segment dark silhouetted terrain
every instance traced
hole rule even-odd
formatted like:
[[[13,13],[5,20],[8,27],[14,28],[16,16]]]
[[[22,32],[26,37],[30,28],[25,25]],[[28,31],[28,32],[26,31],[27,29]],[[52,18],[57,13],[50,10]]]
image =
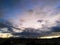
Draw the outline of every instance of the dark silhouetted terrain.
[[[0,37],[0,45],[34,45],[32,44],[37,45],[60,45],[60,38],[50,39],[36,39],[28,38],[30,39],[26,38],[14,38],[2,39]]]

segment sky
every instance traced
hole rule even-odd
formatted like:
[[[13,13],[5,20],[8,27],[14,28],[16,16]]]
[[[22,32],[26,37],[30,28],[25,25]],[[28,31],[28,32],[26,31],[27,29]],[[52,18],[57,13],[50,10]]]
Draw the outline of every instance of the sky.
[[[14,26],[18,28],[21,28],[21,32],[23,30],[25,30],[25,28],[30,28],[39,29],[41,31],[53,31],[51,32],[55,31],[53,32],[58,31],[59,33],[60,29],[60,0],[0,0],[0,18],[3,19],[10,21],[13,25]],[[16,29],[15,31],[17,31]]]

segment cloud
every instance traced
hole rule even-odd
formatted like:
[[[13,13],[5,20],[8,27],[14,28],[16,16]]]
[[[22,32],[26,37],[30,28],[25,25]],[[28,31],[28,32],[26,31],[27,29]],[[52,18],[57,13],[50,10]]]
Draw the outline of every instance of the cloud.
[[[22,13],[16,14],[14,16],[11,16],[11,18],[8,17],[9,18],[8,20],[11,21],[14,27],[21,28],[22,29],[21,31],[23,31],[25,28],[34,28],[34,29],[39,29],[39,31],[52,31],[52,29],[51,29],[52,27],[56,27],[58,23],[55,22],[58,21],[60,22],[60,20],[59,20],[60,18],[59,17],[60,17],[60,10],[59,10],[60,9],[60,5],[59,4],[60,4],[60,0],[25,0],[24,2],[23,0],[20,1],[17,1],[16,0],[15,1],[13,0],[13,1],[10,1],[10,3],[9,4],[5,2],[6,4],[5,4],[7,9],[7,5],[9,5],[8,8],[11,8],[9,9],[10,12],[10,9],[13,9],[13,8],[16,9],[13,12],[17,10],[19,12],[17,9],[22,10]],[[38,22],[38,20],[42,20],[42,22]],[[21,21],[21,20],[24,20],[24,21]],[[9,6],[11,6],[11,7],[9,7]],[[11,20],[9,20],[10,18]],[[12,4],[10,5],[10,4]],[[12,5],[14,5],[12,6]],[[9,2],[9,1],[8,1]],[[11,3],[12,2],[12,3]],[[4,4],[3,4],[4,5]],[[5,9],[5,8],[4,8]],[[8,12],[7,12],[8,13]],[[8,15],[9,16],[9,15]],[[24,28],[24,29],[23,28]],[[54,29],[53,30],[54,30]]]
[[[54,32],[60,32],[60,21],[56,21],[56,22],[58,24],[50,29]]]
[[[60,32],[60,26],[56,26],[51,28],[53,32]]]
[[[13,26],[11,22],[10,24],[10,22],[3,19],[0,19],[0,28],[1,32],[13,32]],[[6,28],[7,30],[8,31],[5,30]]]
[[[33,7],[32,6],[30,6],[32,2],[32,1],[21,1],[24,2],[23,5],[21,4],[20,5],[24,6],[25,8],[21,8],[24,9],[23,12],[20,14],[18,16],[16,15],[16,18],[13,18],[13,21],[12,22],[14,26],[18,27],[18,28],[20,28],[24,30],[25,28],[35,28],[35,29],[40,29],[40,31],[52,31],[52,29],[51,28],[57,26],[58,23],[55,22],[58,21],[60,22],[59,20],[60,18],[59,17],[60,17],[60,13],[59,13],[60,11],[59,10],[60,8],[58,9],[58,8],[60,5],[59,5],[59,0],[58,1],[56,0],[54,2],[53,1],[47,0],[46,1],[39,0],[38,1],[36,0],[35,1],[33,0],[34,3],[33,3]],[[42,22],[37,22],[38,20],[42,20]],[[35,3],[38,3],[38,4],[34,5]],[[26,2],[30,2],[30,3],[26,3]],[[25,20],[21,22],[21,20]],[[30,8],[28,6],[29,5],[31,8]],[[40,3],[40,2],[42,2]],[[25,6],[24,5],[25,5]],[[27,6],[26,5],[27,5]],[[24,29],[23,29],[24,28]],[[21,31],[22,31],[22,30]]]
[[[51,34],[51,32],[50,31],[46,32],[41,30],[41,31],[38,29],[30,28],[26,28],[20,33],[13,33],[14,36],[18,36],[26,38],[26,37],[29,38],[36,38],[40,36],[45,36],[43,35]]]

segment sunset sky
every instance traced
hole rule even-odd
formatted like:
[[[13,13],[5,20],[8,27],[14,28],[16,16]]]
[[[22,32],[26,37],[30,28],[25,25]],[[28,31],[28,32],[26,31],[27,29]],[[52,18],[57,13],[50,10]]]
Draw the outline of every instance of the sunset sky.
[[[21,28],[23,30],[26,28],[30,28],[39,29],[41,31],[58,31],[59,33],[60,29],[60,0],[0,0],[0,19],[8,20],[9,21],[14,25],[12,26],[18,27],[16,28]],[[0,21],[1,21],[2,20],[0,20]]]

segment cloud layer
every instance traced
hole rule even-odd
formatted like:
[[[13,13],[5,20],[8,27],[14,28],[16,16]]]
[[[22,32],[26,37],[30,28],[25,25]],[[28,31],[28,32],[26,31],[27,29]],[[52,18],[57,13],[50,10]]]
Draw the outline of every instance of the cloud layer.
[[[10,21],[13,24],[14,27],[20,28],[21,30],[16,30],[16,29],[13,29],[14,32],[19,32],[19,31],[23,33],[26,28],[33,28],[35,32],[34,33],[39,33],[40,32],[41,34],[44,32],[47,32],[43,34],[46,34],[48,31],[49,33],[53,31],[56,31],[57,30],[57,31],[60,31],[60,0],[25,0],[25,1],[21,0],[20,1],[16,2],[14,0],[13,1],[12,0],[11,1],[8,1],[9,3],[8,3],[5,1],[5,3],[3,5],[1,5],[1,7],[3,10],[2,12],[5,17],[2,16],[2,18],[6,19],[7,20]],[[31,33],[31,32],[28,31],[26,33],[28,33],[28,32]],[[37,30],[40,30],[37,32]],[[41,33],[41,31],[43,32]],[[1,18],[1,15],[0,18]],[[11,2],[13,2],[11,3]],[[12,4],[10,5],[10,4]],[[1,13],[1,11],[0,12]],[[1,3],[2,4],[2,3]],[[5,3],[6,3],[6,4]],[[2,15],[2,14],[1,14]],[[49,31],[50,31],[50,32]]]
[[[60,13],[59,13],[60,12],[58,7],[59,7],[59,1],[52,3],[53,1],[50,1],[50,2],[46,0],[46,1],[42,1],[42,3],[40,3],[41,2],[41,0],[39,0],[39,3],[38,4],[34,5],[34,7],[32,7],[32,9],[27,9],[25,8],[25,10],[22,12],[22,14],[19,14],[19,16],[17,16],[17,19],[15,19],[15,23],[17,26],[21,28],[35,28],[35,29],[39,29],[43,31],[52,31],[51,28],[54,27],[58,24],[56,21],[59,21],[60,22],[59,20],[60,18],[59,17],[60,17]],[[42,20],[42,22],[38,22],[38,20]],[[26,3],[27,1],[23,2]],[[34,4],[35,2],[33,1],[34,3],[33,3]],[[19,25],[20,23],[21,25]],[[30,4],[30,3],[27,3]],[[36,3],[38,3],[36,2]],[[45,5],[43,6],[43,5]],[[31,3],[32,3],[32,2]],[[49,2],[49,3],[48,2]],[[52,3],[52,4],[51,3]]]

